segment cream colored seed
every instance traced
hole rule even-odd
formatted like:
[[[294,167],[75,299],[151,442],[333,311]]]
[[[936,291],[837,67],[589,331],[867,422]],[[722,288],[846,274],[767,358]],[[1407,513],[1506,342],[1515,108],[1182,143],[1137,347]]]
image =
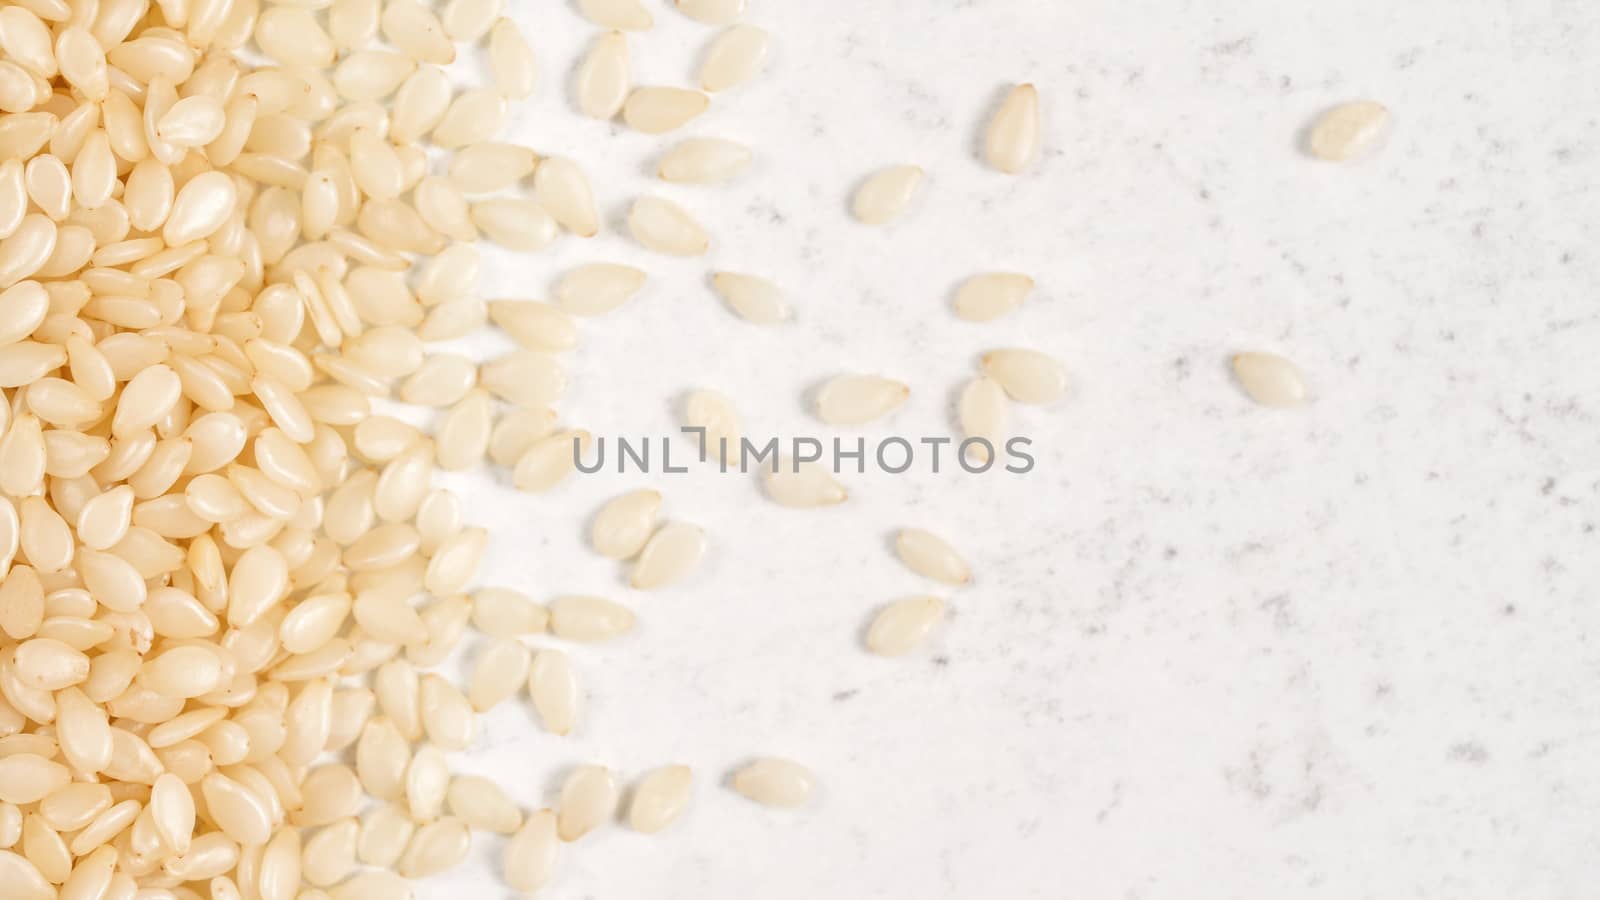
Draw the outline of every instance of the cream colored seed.
[[[661,134],[676,130],[707,110],[710,98],[702,92],[673,87],[639,87],[629,93],[622,107],[623,120],[633,129],[649,134]]]
[[[1388,109],[1375,101],[1363,100],[1339,105],[1325,112],[1312,127],[1308,139],[1308,146],[1313,156],[1327,161],[1345,161],[1364,155],[1374,147],[1382,136],[1391,117]]]
[[[456,54],[455,49],[443,26],[431,10],[414,0],[386,0],[380,18],[380,29],[385,38],[417,62],[447,65],[454,61]]]
[[[638,198],[630,209],[628,220],[630,231],[634,238],[649,249],[672,255],[689,256],[704,254],[709,246],[709,238],[703,228],[682,208],[665,199],[647,196]]]
[[[1301,372],[1293,362],[1279,355],[1260,352],[1248,352],[1235,355],[1232,360],[1232,369],[1239,382],[1251,399],[1263,406],[1283,408],[1303,405],[1307,398],[1307,392]]]
[[[560,845],[557,814],[553,810],[545,809],[532,813],[505,846],[503,873],[508,886],[525,893],[535,891],[547,882],[552,873],[559,854]]]
[[[483,142],[460,148],[452,158],[449,170],[451,180],[464,192],[471,194],[489,193],[509,187],[533,172],[540,158],[527,148],[511,144],[495,142]]]
[[[1067,389],[1067,377],[1060,364],[1046,354],[1034,350],[1013,348],[991,351],[983,356],[983,366],[986,373],[1001,385],[1010,397],[1019,402],[1035,404],[1047,404],[1059,399]]]
[[[816,398],[816,409],[819,419],[830,424],[863,424],[878,419],[902,405],[909,396],[911,389],[902,383],[878,376],[847,374],[834,377],[821,387]]]
[[[857,189],[852,202],[852,211],[857,219],[866,224],[883,224],[899,216],[910,202],[924,179],[924,172],[920,167],[912,165],[900,165],[881,170],[868,177]]]
[[[327,887],[344,880],[356,871],[360,823],[355,818],[346,818],[322,828],[305,843],[302,855],[301,873],[307,883],[320,887]]]
[[[733,780],[734,788],[747,798],[765,806],[795,808],[803,806],[810,802],[814,789],[814,778],[806,768],[792,761],[767,757],[751,763],[736,773]]]
[[[678,143],[662,157],[657,170],[658,177],[665,181],[679,183],[719,183],[735,178],[749,168],[754,156],[748,147],[732,141],[713,138],[691,138]]]
[[[1039,156],[1041,139],[1039,104],[1037,92],[1033,84],[1020,84],[1011,90],[990,122],[985,135],[985,157],[993,167],[1008,174],[1018,174]]]
[[[447,794],[447,804],[451,812],[473,828],[504,834],[516,832],[522,826],[522,814],[495,781],[478,776],[462,775],[452,778]]]
[[[610,771],[602,766],[589,765],[579,767],[570,774],[562,786],[557,815],[557,833],[563,842],[576,841],[595,828],[611,819],[618,801],[618,791]]]
[[[639,554],[630,577],[630,586],[640,590],[653,590],[669,586],[682,580],[692,573],[706,553],[707,543],[704,533],[700,528],[689,524],[673,522],[662,527],[647,541]]]
[[[389,136],[391,140],[404,144],[414,143],[436,127],[446,113],[453,95],[453,88],[445,72],[436,66],[425,65],[416,69],[399,87],[394,100]]]
[[[495,22],[489,32],[489,51],[490,67],[496,88],[503,95],[512,99],[524,99],[532,94],[537,84],[537,66],[534,54],[521,31],[511,19],[503,18]]]
[[[845,502],[849,496],[848,491],[822,467],[812,463],[784,463],[766,474],[764,482],[767,495],[780,505],[797,508],[806,508],[836,505]]]
[[[449,777],[448,765],[441,749],[432,745],[423,745],[416,750],[405,770],[403,791],[411,817],[419,823],[431,820],[441,812],[447,794]]]
[[[489,239],[509,249],[527,252],[537,252],[555,240],[558,235],[558,224],[554,218],[534,201],[520,198],[499,198],[477,202],[471,206],[471,221]]]
[[[724,25],[738,20],[744,14],[745,0],[676,0],[676,4],[680,12],[702,23],[716,25]]]
[[[765,62],[771,38],[764,29],[747,25],[736,25],[722,32],[711,44],[700,72],[701,87],[708,92],[714,93],[730,89],[747,81],[760,71]]]
[[[569,659],[562,651],[547,649],[536,652],[531,662],[528,679],[530,697],[546,729],[557,735],[568,735],[575,726],[580,702],[579,688]]]
[[[451,40],[462,43],[475,43],[487,34],[501,12],[504,0],[451,0],[445,6],[441,16],[442,25]]]
[[[550,630],[557,637],[571,641],[590,642],[610,640],[629,632],[634,627],[636,619],[632,611],[604,598],[578,595],[556,597],[549,602]]]
[[[472,623],[482,633],[494,635],[518,635],[542,632],[547,628],[548,613],[519,592],[503,588],[484,588],[473,594]]]
[[[627,30],[647,30],[653,26],[653,17],[638,0],[579,0],[578,5],[582,14],[596,24],[608,28]]]
[[[686,765],[669,765],[654,770],[641,780],[634,790],[629,812],[629,822],[633,830],[652,835],[664,829],[676,820],[688,803],[693,782],[692,772]]]
[[[499,639],[485,649],[473,671],[469,688],[469,699],[474,711],[485,712],[515,695],[526,681],[531,661],[530,653],[521,643],[510,639]]]
[[[963,433],[967,438],[980,439],[988,442],[991,448],[1000,445],[1007,430],[1009,410],[1006,394],[999,382],[990,377],[982,377],[970,381],[963,390],[958,400],[958,420]],[[979,461],[986,461],[992,456],[984,451],[980,444],[972,444],[969,452]]]
[[[737,413],[728,398],[714,391],[701,390],[692,392],[685,401],[684,422],[686,428],[704,430],[703,434],[696,435],[706,458],[722,460],[730,464],[740,458],[742,433]]]
[[[381,870],[368,870],[357,874],[352,878],[333,887],[329,892],[330,900],[410,900],[413,896],[412,888],[402,876],[392,872]]]
[[[528,409],[514,408],[503,412],[492,430],[488,453],[490,458],[495,464],[512,469],[531,448],[542,439],[556,432],[557,418],[554,409]]]
[[[866,641],[868,649],[873,653],[886,656],[899,656],[910,652],[923,643],[943,617],[945,609],[942,601],[935,597],[914,597],[893,603],[881,610],[874,619],[869,629]]]
[[[465,822],[453,816],[447,816],[425,824],[416,831],[397,865],[396,871],[403,877],[410,879],[424,878],[449,870],[464,861],[470,849],[470,832]]]
[[[453,149],[490,140],[501,130],[506,114],[506,99],[496,92],[484,88],[464,91],[454,99],[432,134],[433,144],[446,149]]]
[[[568,159],[552,157],[542,160],[535,172],[535,190],[539,203],[563,227],[582,237],[593,237],[598,231],[599,221],[588,179],[577,164]]]
[[[659,492],[652,490],[640,490],[616,497],[601,508],[592,525],[590,536],[593,548],[604,557],[620,560],[631,559],[641,551],[654,529],[662,498]]]
[[[897,554],[907,566],[920,575],[954,585],[967,584],[971,579],[970,567],[945,540],[924,529],[907,528],[897,534],[895,546]]]
[[[957,316],[968,321],[979,322],[989,321],[1000,317],[1020,306],[1034,287],[1034,280],[1029,276],[1017,273],[993,272],[973,276],[963,283],[956,293],[954,305]]]
[[[386,804],[378,807],[368,813],[362,822],[357,844],[357,857],[363,864],[383,867],[395,865],[415,830],[415,824],[404,808],[396,804]]]
[[[643,271],[629,266],[607,263],[596,263],[582,266],[567,273],[557,285],[556,296],[561,308],[574,315],[591,316],[604,314],[617,308],[638,293],[644,286],[647,276]]]
[[[760,324],[775,324],[789,319],[793,312],[784,300],[782,292],[778,287],[765,279],[752,275],[728,272],[717,272],[712,275],[713,287],[736,313],[748,321]]]
[[[631,68],[626,38],[616,31],[599,37],[579,67],[575,80],[575,91],[578,109],[583,115],[603,120],[612,119],[622,110],[631,88]]]
[[[404,54],[386,50],[362,49],[344,57],[333,72],[333,83],[340,96],[350,101],[366,101],[381,100],[395,91],[416,69],[416,63]]]
[[[498,300],[488,303],[489,318],[516,341],[527,349],[554,352],[572,350],[577,344],[577,326],[566,312],[552,305],[535,301]]]

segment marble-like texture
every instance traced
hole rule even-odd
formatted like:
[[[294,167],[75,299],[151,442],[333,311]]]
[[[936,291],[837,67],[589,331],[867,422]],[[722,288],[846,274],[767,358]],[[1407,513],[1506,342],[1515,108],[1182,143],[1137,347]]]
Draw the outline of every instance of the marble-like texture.
[[[752,478],[711,474],[582,477],[541,498],[462,478],[472,517],[495,527],[487,576],[537,595],[602,592],[638,610],[641,629],[616,645],[573,647],[588,706],[572,738],[543,735],[522,703],[496,709],[463,769],[496,775],[524,805],[550,804],[566,770],[596,760],[632,779],[667,761],[692,765],[699,781],[687,816],[659,837],[606,828],[565,851],[553,897],[813,900],[1261,898],[1539,900],[1591,897],[1600,820],[1600,647],[1600,305],[1599,215],[1600,6],[1581,2],[1062,0],[750,0],[750,20],[775,34],[773,65],[681,134],[731,136],[758,148],[753,172],[726,187],[667,186],[649,177],[666,140],[575,118],[566,95],[572,65],[593,32],[567,4],[513,4],[542,60],[539,95],[517,109],[512,139],[583,161],[605,209],[606,233],[529,258],[493,257],[484,278],[488,296],[547,296],[557,274],[582,260],[646,261],[652,286],[621,311],[585,323],[564,417],[602,435],[668,433],[685,391],[710,386],[732,397],[750,434],[950,434],[953,396],[985,349],[1019,344],[1056,354],[1076,380],[1070,397],[1049,408],[1016,407],[1015,428],[1034,439],[1033,474],[852,476],[847,506],[802,512],[764,502]],[[713,554],[689,583],[646,596],[626,589],[626,569],[588,551],[583,524],[606,498],[646,483],[665,492],[665,515],[705,526]],[[1005,178],[976,161],[982,124],[1007,85],[1024,79],[1040,86],[1048,149],[1028,176]],[[877,371],[913,385],[910,403],[881,427],[828,430],[807,414],[805,392],[839,371]],[[1392,137],[1370,160],[1331,166],[1297,152],[1301,130],[1328,105],[1366,96],[1394,110]],[[881,603],[932,588],[954,615],[926,652],[890,662],[860,652],[861,631]],[[714,248],[703,261],[647,255],[619,227],[631,198],[646,190],[679,202],[710,227]],[[712,31],[651,0],[658,29],[630,39],[640,83],[687,83]],[[822,785],[813,809],[760,810],[727,789],[732,768],[765,753],[804,760]],[[1241,348],[1283,352],[1305,369],[1314,401],[1298,412],[1253,407],[1230,379],[1226,357]],[[849,192],[867,172],[900,161],[921,164],[930,180],[904,220],[872,230],[849,220]],[[965,275],[1002,267],[1034,273],[1040,289],[1016,315],[982,326],[955,320],[948,300]],[[760,329],[732,318],[705,283],[710,268],[758,272],[791,289],[797,320]],[[947,591],[906,571],[889,549],[893,530],[913,523],[947,536],[974,563],[974,585]],[[470,864],[422,885],[423,897],[510,896],[495,877],[503,840],[481,836]]]

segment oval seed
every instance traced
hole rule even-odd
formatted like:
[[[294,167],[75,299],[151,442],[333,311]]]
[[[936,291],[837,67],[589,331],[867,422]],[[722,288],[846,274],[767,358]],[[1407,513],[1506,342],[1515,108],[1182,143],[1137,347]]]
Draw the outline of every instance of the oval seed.
[[[884,416],[902,404],[909,397],[910,389],[902,383],[877,376],[847,374],[834,377],[824,384],[817,394],[816,402],[817,416],[828,424],[863,424]]]
[[[848,491],[823,468],[813,463],[792,464],[779,465],[777,470],[768,472],[764,480],[765,490],[769,497],[781,505],[798,508],[805,508],[835,505],[845,502],[849,496]]]
[[[580,697],[576,680],[567,655],[561,651],[546,649],[535,653],[529,669],[528,686],[531,699],[546,729],[557,735],[569,735],[576,722]]]
[[[411,900],[413,893],[411,887],[403,877],[393,872],[381,870],[368,870],[359,873],[354,877],[331,888],[329,892],[330,900]]]
[[[680,581],[691,573],[705,555],[707,542],[703,531],[696,526],[673,522],[664,526],[651,537],[640,552],[630,577],[630,583],[635,589],[650,590],[665,587]]]
[[[1033,289],[1035,283],[1031,277],[1019,273],[993,272],[973,276],[963,283],[957,292],[954,303],[956,314],[964,320],[977,322],[990,321],[1006,314],[1018,307]]]
[[[727,272],[713,273],[712,280],[715,289],[734,311],[747,320],[759,324],[775,324],[789,319],[793,313],[784,300],[781,290],[767,280],[752,275]]]
[[[704,229],[687,212],[672,202],[659,198],[646,196],[637,199],[629,211],[628,222],[633,237],[649,249],[673,255],[688,256],[704,254],[709,246],[709,239]]]
[[[676,819],[687,805],[692,787],[692,772],[686,765],[670,765],[655,770],[642,779],[634,791],[629,811],[629,821],[632,828],[642,833],[653,834],[663,830]]]
[[[561,308],[570,314],[587,316],[600,315],[615,309],[643,289],[647,276],[643,271],[629,266],[607,263],[597,263],[582,266],[567,273],[557,285],[556,296]]]
[[[944,615],[944,603],[937,597],[915,597],[896,602],[886,607],[877,614],[869,629],[866,641],[868,649],[873,653],[886,656],[904,655],[923,643]]]
[[[898,532],[895,545],[897,554],[906,565],[918,574],[954,585],[967,584],[971,579],[970,567],[950,545],[941,538],[924,529],[908,528]]]
[[[558,817],[554,811],[545,809],[531,814],[506,845],[504,856],[505,861],[503,872],[507,884],[516,890],[532,893],[547,882],[553,870],[559,851]]]
[[[471,221],[488,239],[509,249],[525,252],[535,252],[542,249],[557,238],[559,227],[555,219],[534,201],[520,198],[499,198],[475,203],[470,208]]]
[[[985,372],[998,383],[1012,399],[1022,403],[1044,404],[1056,401],[1066,391],[1067,379],[1065,372],[1057,362],[1045,354],[1029,349],[1005,349],[987,352],[982,359]]]
[[[522,824],[522,814],[495,781],[478,776],[462,775],[452,779],[447,794],[447,804],[451,812],[473,828],[504,834],[510,834],[519,830]]]
[[[1011,90],[990,122],[985,137],[985,157],[994,168],[1009,174],[1018,174],[1038,156],[1040,145],[1040,121],[1037,91],[1032,84],[1019,84]]]
[[[704,112],[709,107],[709,97],[702,92],[673,87],[653,86],[634,89],[627,97],[622,107],[623,120],[631,127],[646,134],[660,134],[669,132],[681,127]]]
[[[631,559],[643,549],[653,530],[662,499],[659,492],[652,490],[639,490],[615,498],[602,507],[591,528],[591,543],[595,550],[603,556],[619,560]]]
[[[661,180],[678,183],[716,183],[731,180],[749,168],[754,157],[749,148],[733,141],[711,138],[691,138],[678,143],[662,157],[657,169],[658,176]]]
[[[1308,146],[1313,156],[1327,161],[1346,161],[1363,155],[1374,147],[1385,130],[1390,117],[1388,109],[1375,101],[1363,100],[1339,105],[1325,112],[1312,127],[1308,139]]]
[[[852,211],[857,219],[866,224],[883,224],[900,215],[909,203],[924,179],[924,172],[920,167],[913,165],[899,165],[880,170],[867,178],[856,191],[852,204]]]
[[[728,398],[714,391],[700,390],[691,393],[685,401],[684,419],[685,427],[691,429],[703,429],[703,434],[696,435],[707,458],[714,458],[728,462],[738,460],[742,454],[741,443],[741,429],[737,414]]]
[[[519,27],[510,18],[502,18],[494,22],[489,34],[489,50],[490,68],[497,90],[508,98],[522,99],[533,94],[537,80],[537,71],[535,57]]]
[[[621,605],[600,597],[573,595],[558,597],[548,603],[550,617],[549,628],[552,633],[562,639],[583,642],[591,642],[609,640],[625,634],[633,628],[636,620],[634,613]]]
[[[711,44],[700,72],[701,85],[706,91],[714,93],[734,87],[748,80],[758,72],[764,64],[771,38],[765,30],[750,25],[738,25],[726,29]]]
[[[302,856],[301,874],[308,883],[321,887],[326,887],[342,881],[355,871],[356,867],[360,824],[355,818],[344,819],[324,827],[305,843]]]
[[[516,341],[528,349],[555,352],[570,350],[577,345],[577,328],[571,317],[561,309],[549,304],[535,301],[498,300],[488,303],[488,317]]]
[[[987,376],[971,380],[963,390],[958,401],[958,420],[963,433],[966,437],[980,439],[988,442],[991,449],[1000,444],[1007,429],[1009,410],[1005,391],[995,379]],[[971,450],[979,461],[986,461],[993,454],[982,451],[981,445],[973,444]]]
[[[367,814],[361,825],[357,846],[357,857],[363,864],[382,867],[392,866],[404,851],[415,829],[415,824],[405,809],[396,804],[379,805]]]
[[[449,870],[464,861],[470,849],[470,833],[465,822],[453,816],[445,816],[424,825],[416,831],[399,861],[396,870],[402,877],[410,879],[424,878]]]
[[[541,161],[535,172],[535,192],[539,202],[561,226],[582,237],[590,237],[598,233],[598,217],[588,179],[573,161],[551,156]]]
[[[472,675],[469,687],[469,700],[474,710],[483,713],[515,695],[527,678],[532,658],[527,648],[513,639],[503,638],[492,642],[479,658]]]
[[[537,633],[545,630],[548,618],[548,612],[517,591],[502,588],[484,588],[473,594],[472,623],[481,633],[497,635],[517,635]]]
[[[588,765],[579,767],[568,776],[562,786],[557,814],[557,832],[561,840],[567,842],[576,841],[595,828],[611,819],[614,813],[618,798],[617,786],[609,770],[603,766]]]
[[[424,726],[430,741],[445,750],[463,750],[472,742],[476,729],[474,713],[469,702],[454,685],[433,673],[422,677],[420,684],[420,697]]]
[[[586,116],[603,120],[612,119],[621,111],[629,94],[631,79],[630,63],[626,40],[622,34],[613,32],[599,37],[579,67],[575,81],[575,90],[579,111]]]
[[[638,0],[579,0],[578,6],[581,13],[592,22],[603,27],[627,30],[647,30],[653,26],[653,18]]]
[[[1263,406],[1285,408],[1302,405],[1307,400],[1307,392],[1301,372],[1294,363],[1279,355],[1261,352],[1248,352],[1235,355],[1232,360],[1232,368],[1237,379],[1251,399]]]
[[[387,751],[387,756],[374,758],[375,772],[389,796],[375,794],[381,799],[397,799],[403,796],[413,818],[420,822],[429,820],[438,814],[442,804],[449,776],[447,764],[440,748],[425,744],[405,759],[405,766],[397,771],[392,767],[402,759],[394,750]],[[394,733],[385,739],[393,741]]]
[[[793,808],[804,806],[809,802],[814,790],[814,779],[809,770],[792,761],[774,758],[756,760],[736,773],[733,780],[734,788],[745,797],[766,806]]]
[[[746,0],[676,0],[676,4],[680,12],[702,23],[715,25],[728,24],[737,20],[743,15]]]

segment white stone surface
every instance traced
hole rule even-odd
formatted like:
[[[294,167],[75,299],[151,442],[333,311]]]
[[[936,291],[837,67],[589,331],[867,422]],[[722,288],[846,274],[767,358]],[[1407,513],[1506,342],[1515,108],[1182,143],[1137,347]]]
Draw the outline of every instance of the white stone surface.
[[[584,476],[541,498],[461,479],[472,521],[493,525],[488,578],[544,599],[563,592],[602,593],[638,611],[640,629],[615,645],[571,647],[588,705],[572,738],[544,735],[524,700],[491,713],[462,769],[497,776],[524,806],[549,805],[574,764],[607,763],[628,782],[669,761],[691,765],[698,781],[688,814],[658,837],[605,828],[566,849],[549,897],[723,900],[1356,898],[1469,900],[1590,897],[1600,809],[1600,649],[1600,318],[1597,204],[1600,8],[1577,2],[1049,0],[750,0],[747,20],[774,33],[772,65],[677,135],[653,138],[572,114],[570,72],[594,30],[567,4],[512,4],[542,62],[537,97],[515,108],[512,139],[581,160],[607,218],[601,237],[488,266],[486,296],[545,296],[567,266],[601,259],[643,265],[652,281],[637,300],[584,326],[563,419],[607,437],[669,434],[686,391],[711,387],[733,398],[749,435],[949,435],[955,393],[990,347],[1033,346],[1063,359],[1076,383],[1060,404],[1014,411],[1039,460],[1033,474],[845,476],[854,496],[844,507],[798,512],[765,501],[754,478],[725,475]],[[586,548],[587,519],[610,496],[647,484],[665,493],[664,515],[704,526],[712,555],[686,584],[646,596],[626,589],[626,570]],[[1005,86],[1036,82],[1045,116],[1045,157],[1025,177],[1002,177],[977,161],[982,126]],[[1296,136],[1328,105],[1368,96],[1391,106],[1394,132],[1374,157],[1344,166],[1299,153]],[[911,401],[883,424],[827,430],[808,413],[806,391],[839,371],[877,372],[912,384]],[[888,661],[861,652],[863,627],[886,601],[928,591],[947,598],[954,615],[924,653]],[[689,84],[713,31],[652,0],[658,28],[630,38],[638,83]],[[653,180],[654,161],[673,138],[727,136],[757,148],[753,171],[725,186],[673,186]],[[709,227],[713,249],[701,260],[651,255],[629,240],[620,220],[641,191],[674,199]],[[806,762],[820,779],[817,803],[797,813],[760,809],[728,789],[732,769],[769,753]],[[1229,377],[1227,357],[1244,348],[1284,353],[1306,371],[1314,401],[1296,412],[1253,407]],[[1018,313],[984,326],[957,321],[948,304],[960,279],[988,268],[1030,271],[1040,287]],[[854,184],[881,165],[919,163],[930,177],[907,216],[884,228],[861,227],[847,213]],[[767,329],[736,320],[709,289],[711,269],[758,272],[789,289],[797,320]],[[975,584],[955,591],[914,576],[892,556],[891,535],[907,524],[941,533],[972,561]],[[471,864],[421,885],[421,897],[510,897],[497,878],[503,838],[477,835]]]

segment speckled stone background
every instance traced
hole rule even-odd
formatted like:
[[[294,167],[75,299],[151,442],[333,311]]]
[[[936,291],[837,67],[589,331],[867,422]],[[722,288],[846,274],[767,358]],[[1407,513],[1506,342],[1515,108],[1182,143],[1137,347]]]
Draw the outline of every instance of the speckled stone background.
[[[1016,407],[1015,430],[1034,439],[1032,474],[847,476],[854,497],[844,508],[795,512],[764,501],[753,478],[717,474],[588,476],[533,499],[486,481],[461,480],[474,520],[494,526],[488,578],[533,593],[602,592],[639,610],[642,627],[621,643],[573,648],[588,698],[581,728],[568,740],[544,735],[523,703],[496,709],[462,768],[497,775],[523,804],[548,805],[571,765],[598,760],[631,779],[666,761],[691,764],[699,778],[691,810],[653,839],[612,827],[569,848],[549,897],[647,900],[1328,898],[1534,900],[1593,897],[1600,826],[1600,532],[1600,142],[1600,5],[1572,0],[1285,3],[1281,0],[750,1],[748,20],[775,34],[773,65],[758,82],[720,97],[684,134],[734,137],[757,148],[757,167],[726,187],[669,187],[650,177],[667,140],[577,118],[570,110],[571,69],[594,32],[568,3],[512,4],[542,59],[540,94],[518,110],[512,139],[584,162],[612,227],[533,257],[490,259],[487,295],[547,297],[558,273],[583,260],[628,260],[651,271],[651,287],[623,310],[585,324],[563,417],[602,436],[668,434],[685,391],[710,386],[735,400],[750,435],[950,435],[953,395],[986,348],[1030,345],[1063,359],[1076,380],[1070,398],[1050,408]],[[627,590],[624,570],[586,549],[586,520],[605,498],[644,484],[666,493],[665,514],[705,526],[714,552],[691,582],[648,596]],[[860,651],[861,630],[879,604],[931,589],[887,550],[894,529],[914,523],[946,535],[971,557],[976,583],[946,595],[954,616],[925,653],[889,662]],[[979,130],[1007,84],[1037,83],[1047,124],[1045,157],[1025,178],[1006,178],[976,161]],[[912,384],[912,402],[886,423],[859,431],[825,429],[807,413],[806,391],[838,371],[878,371]],[[1296,140],[1328,105],[1364,96],[1394,110],[1393,135],[1372,159],[1339,167],[1305,158]],[[688,261],[648,255],[617,224],[642,191],[678,200],[711,228],[709,257]],[[731,793],[726,774],[758,754],[788,755],[815,768],[822,788],[813,809],[772,813]],[[631,40],[638,82],[688,84],[712,31],[650,0],[659,27]],[[1315,402],[1289,413],[1252,407],[1230,380],[1225,359],[1240,348],[1284,352],[1305,368]],[[872,230],[848,219],[849,190],[873,168],[903,161],[928,169],[928,185],[902,222]],[[1030,271],[1040,289],[1017,315],[981,327],[954,319],[948,301],[961,278],[986,268]],[[731,317],[705,283],[714,267],[762,273],[791,290],[796,322],[764,330]],[[422,897],[501,897],[498,839],[480,838],[471,864],[421,886]]]

